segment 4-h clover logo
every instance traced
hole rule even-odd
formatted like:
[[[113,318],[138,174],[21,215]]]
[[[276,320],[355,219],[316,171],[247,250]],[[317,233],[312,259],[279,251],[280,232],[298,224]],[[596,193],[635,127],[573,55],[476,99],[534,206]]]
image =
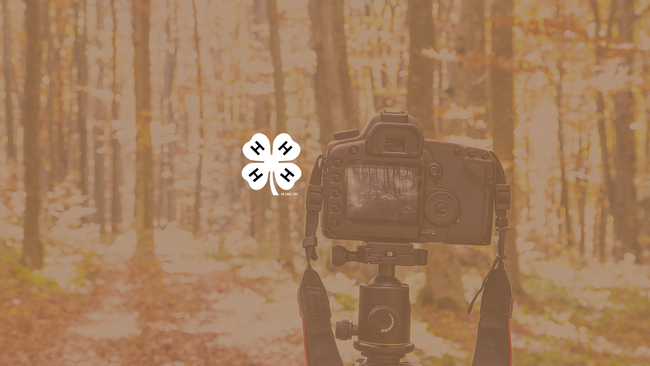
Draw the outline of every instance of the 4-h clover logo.
[[[274,175],[276,183],[284,190],[288,190],[292,188],[294,184],[301,176],[301,169],[295,164],[287,162],[298,158],[301,150],[300,147],[288,134],[284,133],[279,134],[273,141],[273,147],[272,151],[269,139],[263,134],[257,133],[243,147],[244,156],[250,160],[257,162],[245,166],[242,170],[242,176],[249,184],[253,190],[260,190],[265,186],[270,177],[271,192],[276,196],[278,195],[273,180]]]

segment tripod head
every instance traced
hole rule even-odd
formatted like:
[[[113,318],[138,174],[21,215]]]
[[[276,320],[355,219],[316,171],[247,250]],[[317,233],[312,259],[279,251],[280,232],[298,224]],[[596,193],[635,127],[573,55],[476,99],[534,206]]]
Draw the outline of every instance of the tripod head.
[[[411,365],[407,363],[400,363],[400,359],[404,357],[414,349],[414,345],[410,341],[410,316],[409,287],[395,277],[395,266],[423,266],[427,264],[427,251],[423,249],[416,249],[411,243],[396,243],[370,242],[366,245],[357,247],[357,251],[351,251],[341,246],[334,246],[332,250],[332,261],[334,265],[341,266],[348,262],[355,262],[378,265],[378,274],[367,283],[360,286],[359,301],[359,315],[358,326],[347,320],[341,320],[336,323],[336,339],[347,340],[356,335],[359,340],[354,342],[354,348],[360,351],[367,358],[358,360],[356,365],[381,365],[385,366],[402,365]]]

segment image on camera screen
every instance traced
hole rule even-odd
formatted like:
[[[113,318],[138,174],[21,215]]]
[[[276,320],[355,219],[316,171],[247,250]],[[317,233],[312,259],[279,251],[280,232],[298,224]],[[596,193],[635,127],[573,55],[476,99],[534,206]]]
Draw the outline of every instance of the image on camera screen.
[[[348,164],[346,218],[354,219],[400,221],[416,221],[418,217],[418,167],[406,166],[393,166],[362,164]]]

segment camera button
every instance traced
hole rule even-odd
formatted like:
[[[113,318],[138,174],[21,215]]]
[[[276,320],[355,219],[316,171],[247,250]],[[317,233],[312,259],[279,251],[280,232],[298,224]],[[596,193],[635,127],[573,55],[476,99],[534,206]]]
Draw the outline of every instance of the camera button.
[[[341,167],[343,165],[343,161],[340,159],[337,158],[333,160],[333,163],[335,167]]]
[[[330,205],[330,211],[333,213],[338,213],[340,210],[340,205],[338,204],[334,204]]]
[[[339,174],[334,174],[332,177],[332,182],[336,183],[340,183],[342,180],[342,176]]]
[[[433,164],[431,164],[428,169],[428,173],[431,178],[436,179],[440,178],[442,173],[442,168],[439,164],[435,163]]]
[[[341,223],[340,220],[336,219],[332,219],[330,223],[333,228],[337,228],[339,227]]]
[[[349,148],[349,150],[350,154],[355,155],[357,155],[359,152],[359,148],[357,146],[353,146]]]
[[[335,198],[336,198],[340,197],[341,193],[340,189],[332,189],[331,192],[331,196]]]
[[[468,151],[468,156],[471,157],[475,157],[476,155],[476,150],[471,148]]]

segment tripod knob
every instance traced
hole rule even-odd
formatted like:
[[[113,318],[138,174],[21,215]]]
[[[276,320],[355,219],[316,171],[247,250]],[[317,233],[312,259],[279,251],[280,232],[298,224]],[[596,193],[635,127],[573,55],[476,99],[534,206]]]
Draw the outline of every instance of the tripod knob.
[[[335,329],[335,335],[337,339],[342,340],[348,340],[352,338],[352,336],[357,335],[358,331],[357,325],[354,325],[353,322],[346,319],[337,322]]]
[[[348,250],[342,246],[334,246],[332,249],[332,264],[336,266],[342,266],[346,263],[350,261],[357,261],[357,252]]]

